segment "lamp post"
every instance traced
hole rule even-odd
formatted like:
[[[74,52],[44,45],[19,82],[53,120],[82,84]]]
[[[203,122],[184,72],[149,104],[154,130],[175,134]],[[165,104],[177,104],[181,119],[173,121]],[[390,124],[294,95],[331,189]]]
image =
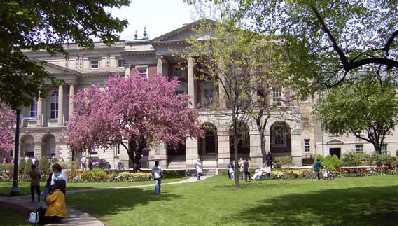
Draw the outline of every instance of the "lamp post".
[[[13,176],[13,184],[10,193],[10,195],[15,196],[20,194],[20,190],[18,184],[18,179],[19,159],[19,147],[20,127],[20,109],[16,109],[16,120],[15,139],[14,159]]]

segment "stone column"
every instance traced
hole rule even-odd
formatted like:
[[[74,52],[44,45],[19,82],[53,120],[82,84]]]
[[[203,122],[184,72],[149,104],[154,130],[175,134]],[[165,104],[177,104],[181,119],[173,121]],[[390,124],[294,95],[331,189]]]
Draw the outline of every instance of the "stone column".
[[[197,139],[193,138],[187,138],[186,141],[186,167],[189,168],[193,168],[194,166],[194,164],[199,157],[198,152],[198,143]]]
[[[39,97],[37,103],[37,108],[36,123],[37,127],[42,127],[43,125],[43,98]]]
[[[301,166],[302,164],[302,153],[303,148],[301,136],[301,130],[299,129],[292,129],[291,144],[291,151],[292,161],[293,165],[297,166]]]
[[[194,58],[190,57],[188,59],[188,94],[191,98],[190,97],[190,102],[189,107],[191,108],[195,108],[196,104],[196,92],[195,87],[194,68]]]
[[[221,168],[226,168],[230,161],[230,141],[229,132],[228,128],[219,128],[217,132],[218,139],[218,167]]]
[[[148,156],[149,168],[151,168],[154,166],[154,162],[157,161],[159,161],[160,166],[163,168],[167,168],[168,164],[167,159],[167,147],[165,143],[161,143],[151,149]]]
[[[258,131],[251,131],[250,134],[250,167],[253,168],[257,168],[262,166],[262,162],[263,156],[261,151],[261,147],[260,135]]]
[[[158,58],[157,65],[157,74],[168,76],[168,65],[166,60],[163,56],[159,56]]]
[[[64,113],[63,112],[64,108],[63,110],[63,85],[61,85],[59,86],[58,97],[58,124],[59,126],[63,126]]]
[[[74,89],[74,84],[70,84],[69,89],[69,100],[68,105],[69,103],[69,109],[68,120],[71,120],[74,110],[74,97],[75,93]]]
[[[125,77],[129,77],[131,72],[131,67],[130,69],[131,65],[129,64],[127,68],[125,70]]]

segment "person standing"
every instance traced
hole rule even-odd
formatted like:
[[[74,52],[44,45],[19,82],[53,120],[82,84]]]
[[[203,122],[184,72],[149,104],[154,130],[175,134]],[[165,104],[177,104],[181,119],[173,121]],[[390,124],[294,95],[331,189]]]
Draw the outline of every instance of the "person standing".
[[[35,199],[34,197],[36,192],[38,198],[38,202],[40,202],[40,185],[41,173],[40,171],[35,164],[32,164],[30,173],[31,183],[31,195],[32,201],[33,203]]]
[[[235,177],[234,173],[235,174],[234,170],[234,166],[233,162],[230,162],[228,166],[228,175],[231,180],[234,180],[234,175]]]
[[[316,175],[316,176],[318,179],[319,181],[320,179],[320,171],[322,167],[320,159],[316,159],[316,162],[314,164],[313,169],[314,167],[314,171]]]
[[[243,176],[246,182],[247,182],[248,178],[250,180],[249,166],[249,162],[246,158],[243,163]]]
[[[197,180],[200,180],[200,178],[203,173],[203,165],[201,161],[199,160],[201,159],[197,159],[196,164],[195,162],[195,166],[196,172]]]
[[[273,158],[271,152],[268,152],[266,155],[266,165],[272,169]]]
[[[155,182],[155,194],[156,194],[160,195],[161,187],[161,178],[163,174],[161,167],[159,165],[159,161],[155,161],[155,164],[153,168],[152,169],[152,177],[154,178]]]

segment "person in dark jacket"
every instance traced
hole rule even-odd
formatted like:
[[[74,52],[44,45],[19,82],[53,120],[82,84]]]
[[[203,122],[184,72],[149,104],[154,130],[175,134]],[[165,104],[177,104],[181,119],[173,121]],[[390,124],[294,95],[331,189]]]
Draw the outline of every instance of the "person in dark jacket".
[[[245,180],[246,182],[249,178],[250,181],[249,163],[248,158],[247,160],[246,158],[243,162],[243,177]]]
[[[34,197],[36,192],[38,199],[39,203],[40,201],[40,185],[41,173],[40,171],[35,164],[32,164],[31,169],[30,175],[31,181],[31,193],[32,201],[33,203],[35,199]]]
[[[272,169],[273,158],[271,152],[268,152],[266,155],[266,165]]]
[[[316,159],[316,163],[315,161],[313,168],[317,178],[318,178],[319,181],[320,179],[320,171],[322,167],[321,162],[319,159]]]

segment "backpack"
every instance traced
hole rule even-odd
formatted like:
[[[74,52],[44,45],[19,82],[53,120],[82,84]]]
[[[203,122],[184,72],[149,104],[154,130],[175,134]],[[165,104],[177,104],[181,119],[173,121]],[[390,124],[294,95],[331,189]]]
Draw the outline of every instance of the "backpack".
[[[28,222],[35,225],[38,223],[39,223],[40,218],[39,216],[40,214],[38,210],[34,210],[36,211],[33,211],[29,213]]]

